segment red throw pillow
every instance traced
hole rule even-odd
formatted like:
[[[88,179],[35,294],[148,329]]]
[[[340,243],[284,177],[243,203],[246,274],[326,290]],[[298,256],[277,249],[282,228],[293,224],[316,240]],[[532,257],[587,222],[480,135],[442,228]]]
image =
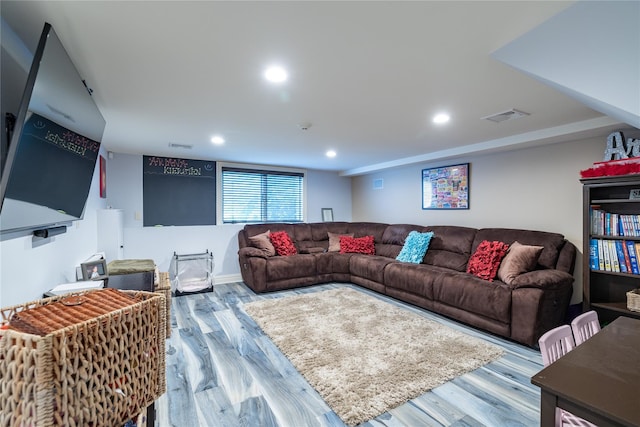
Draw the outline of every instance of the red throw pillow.
[[[470,257],[467,268],[467,273],[475,275],[483,279],[491,281],[495,278],[501,261],[505,255],[509,246],[503,242],[497,241],[489,241],[485,240],[480,243],[472,256]]]
[[[374,236],[366,236],[358,238],[351,237],[347,236],[340,236],[340,253],[358,253],[370,255],[375,255]]]
[[[274,247],[277,254],[281,256],[288,256],[297,254],[297,250],[291,239],[286,231],[278,231],[270,233],[269,238]]]

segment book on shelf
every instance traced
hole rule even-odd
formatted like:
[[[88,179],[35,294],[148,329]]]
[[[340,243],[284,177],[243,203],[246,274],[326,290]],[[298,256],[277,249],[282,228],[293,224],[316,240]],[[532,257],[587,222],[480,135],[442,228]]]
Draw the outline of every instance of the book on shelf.
[[[613,272],[619,272],[621,271],[616,248],[615,241],[611,240],[608,240],[607,243],[610,258],[611,262],[611,267]]]
[[[590,226],[591,234],[600,235],[616,236],[635,237],[640,237],[640,215],[630,214],[622,214],[606,212],[596,205],[590,206]]]
[[[604,211],[600,209],[600,205],[590,205],[590,217],[591,221],[590,226],[592,234],[603,235],[604,233]]]
[[[619,217],[619,235],[622,236],[631,236],[631,230],[628,226],[628,217],[629,216],[620,214]]]
[[[624,245],[622,240],[615,240],[614,243],[616,251],[617,261],[619,268],[619,272],[625,273],[629,273],[632,271],[628,271],[626,266],[623,248]]]
[[[622,251],[623,249],[624,262],[628,273],[632,273],[633,271],[631,265],[630,257],[629,255],[628,248],[625,241],[621,241]]]
[[[605,271],[605,266],[604,253],[602,241],[602,240],[597,239],[598,251],[598,258],[599,266],[598,270]]]
[[[640,274],[640,242],[636,242],[628,240],[614,240],[591,238],[589,245],[589,266],[591,270],[599,271],[616,272],[631,274]]]
[[[632,241],[625,241],[629,254],[630,262],[633,275],[634,274],[640,274],[640,271],[638,263],[638,257],[636,248],[637,244],[636,244]]]
[[[640,237],[640,227],[638,227],[638,215],[624,214],[620,214],[621,230],[621,235],[631,237]]]
[[[599,268],[598,246],[598,240],[596,239],[591,239],[590,242],[590,253],[589,251],[590,266],[591,270],[598,270]]]
[[[607,242],[609,241],[605,240],[601,240],[600,242],[602,246],[602,250],[604,257],[604,271],[613,271],[611,261],[609,247]]]

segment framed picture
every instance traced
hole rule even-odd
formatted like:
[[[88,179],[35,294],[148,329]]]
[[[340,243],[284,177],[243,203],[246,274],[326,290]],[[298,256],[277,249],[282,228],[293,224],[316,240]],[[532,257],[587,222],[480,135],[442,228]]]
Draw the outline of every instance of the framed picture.
[[[321,213],[322,211],[322,218],[323,222],[332,222],[334,221],[333,216],[333,212],[332,208],[322,208]]]
[[[96,280],[103,279],[107,277],[107,267],[106,260],[102,259],[100,260],[92,261],[84,263],[81,263],[81,267],[83,280]]]
[[[422,209],[469,209],[469,163],[456,165],[439,167],[422,170]]]

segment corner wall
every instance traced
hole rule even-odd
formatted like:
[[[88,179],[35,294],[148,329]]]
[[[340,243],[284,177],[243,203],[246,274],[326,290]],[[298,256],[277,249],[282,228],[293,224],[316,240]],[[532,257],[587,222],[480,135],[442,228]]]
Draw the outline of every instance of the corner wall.
[[[99,197],[99,161],[94,172],[83,220],[73,222],[66,233],[45,239],[33,239],[32,235],[6,240],[0,242],[0,308],[40,299],[44,293],[59,284],[77,281],[75,268],[96,252],[97,241],[96,210],[106,208],[106,200]]]
[[[557,144],[442,162],[420,164],[354,177],[352,187],[354,221],[371,221],[393,223],[470,226],[475,228],[496,227],[531,229],[561,233],[578,248],[572,304],[582,301],[582,189],[579,172],[592,166],[594,162],[602,160],[607,137]],[[421,170],[425,168],[470,162],[470,210],[422,210]],[[373,190],[373,179],[383,179],[383,190]]]
[[[160,227],[143,227],[142,170],[142,155],[136,155],[113,153],[107,164],[107,203],[110,207],[124,210],[124,257],[135,259],[153,259],[161,271],[169,271],[171,259],[174,253],[183,254],[200,253],[208,250],[214,254],[214,275],[218,283],[241,280],[237,254],[238,249],[237,233],[245,224],[226,224],[210,226]],[[351,221],[351,178],[340,177],[336,172],[307,170],[306,195],[307,222],[321,222],[321,208],[333,208],[335,221]]]

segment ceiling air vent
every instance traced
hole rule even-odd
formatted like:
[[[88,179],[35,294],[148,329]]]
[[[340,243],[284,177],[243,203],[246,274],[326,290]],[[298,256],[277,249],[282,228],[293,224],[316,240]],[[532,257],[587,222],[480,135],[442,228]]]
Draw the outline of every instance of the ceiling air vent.
[[[173,148],[192,149],[193,147],[193,145],[184,144],[176,143],[168,143],[169,147]]]
[[[517,119],[522,117],[529,116],[530,114],[516,109],[512,109],[502,112],[487,116],[482,118],[484,120],[488,120],[497,123],[503,122],[504,121]]]

